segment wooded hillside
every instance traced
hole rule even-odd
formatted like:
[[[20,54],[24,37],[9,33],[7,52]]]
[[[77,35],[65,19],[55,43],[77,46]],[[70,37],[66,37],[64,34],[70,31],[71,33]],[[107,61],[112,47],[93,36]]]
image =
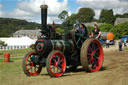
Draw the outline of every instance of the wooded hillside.
[[[34,22],[27,22],[26,20],[22,20],[10,18],[0,18],[0,37],[8,37],[13,35],[11,34],[18,30],[23,29],[34,29],[42,27],[41,26],[41,25]]]

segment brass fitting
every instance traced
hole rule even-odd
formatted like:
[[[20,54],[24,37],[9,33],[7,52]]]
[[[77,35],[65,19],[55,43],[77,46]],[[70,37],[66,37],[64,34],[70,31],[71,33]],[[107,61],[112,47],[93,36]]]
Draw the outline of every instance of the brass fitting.
[[[40,8],[48,8],[48,6],[46,5],[41,5]]]

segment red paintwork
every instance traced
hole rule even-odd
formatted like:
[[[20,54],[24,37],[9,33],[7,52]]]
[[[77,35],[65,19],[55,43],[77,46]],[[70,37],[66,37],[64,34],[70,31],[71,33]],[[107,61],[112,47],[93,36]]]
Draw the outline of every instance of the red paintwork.
[[[26,67],[25,68],[27,72],[31,75],[38,75],[40,73],[41,67],[40,65],[34,65],[34,64],[31,60],[31,58],[29,61],[29,59],[33,54],[35,57],[36,53],[35,52],[31,52],[31,53],[27,55],[25,62]],[[29,64],[27,64],[28,61]],[[38,66],[40,67],[37,67]]]
[[[93,47],[91,46],[91,43],[88,49],[88,55],[87,56],[88,57],[88,65],[90,69],[92,72],[96,72],[100,70],[101,67],[103,62],[103,51],[102,48],[99,42],[96,41],[93,41],[92,43],[95,43],[95,47]],[[98,56],[98,59],[97,58],[95,58],[93,56],[94,53],[96,53],[97,56]],[[95,62],[95,64],[94,67],[92,67],[94,62]],[[94,50],[90,50],[90,49],[94,49]],[[99,50],[97,50],[98,48]],[[95,48],[95,49],[94,48]]]
[[[66,67],[66,62],[64,57],[60,52],[56,52],[52,54],[51,57],[49,64],[50,70],[52,74],[56,77],[60,77],[65,71]],[[59,68],[58,64],[61,60],[62,63],[60,64],[61,66],[61,68]],[[53,71],[56,69],[56,71],[54,73]],[[57,57],[58,55],[58,59]],[[57,60],[56,61],[56,59],[57,59]],[[52,68],[52,66],[53,66],[53,67]],[[59,73],[59,71],[60,71],[60,72]]]

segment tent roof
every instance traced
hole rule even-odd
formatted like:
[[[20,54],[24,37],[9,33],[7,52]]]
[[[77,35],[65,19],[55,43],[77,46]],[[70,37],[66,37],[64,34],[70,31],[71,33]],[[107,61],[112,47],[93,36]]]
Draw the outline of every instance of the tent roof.
[[[24,37],[18,38],[12,37],[10,38],[0,38],[0,40],[5,42],[8,46],[23,46],[30,45],[35,43],[35,40],[33,40],[28,37]]]

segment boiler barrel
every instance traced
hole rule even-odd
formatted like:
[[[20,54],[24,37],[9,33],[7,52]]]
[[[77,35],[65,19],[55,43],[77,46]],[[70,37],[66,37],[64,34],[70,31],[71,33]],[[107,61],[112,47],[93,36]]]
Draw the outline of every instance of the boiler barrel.
[[[35,45],[35,51],[40,54],[48,54],[53,50],[58,50],[65,54],[72,54],[70,53],[74,52],[75,47],[73,41],[69,40],[63,41],[65,40],[38,40]]]

